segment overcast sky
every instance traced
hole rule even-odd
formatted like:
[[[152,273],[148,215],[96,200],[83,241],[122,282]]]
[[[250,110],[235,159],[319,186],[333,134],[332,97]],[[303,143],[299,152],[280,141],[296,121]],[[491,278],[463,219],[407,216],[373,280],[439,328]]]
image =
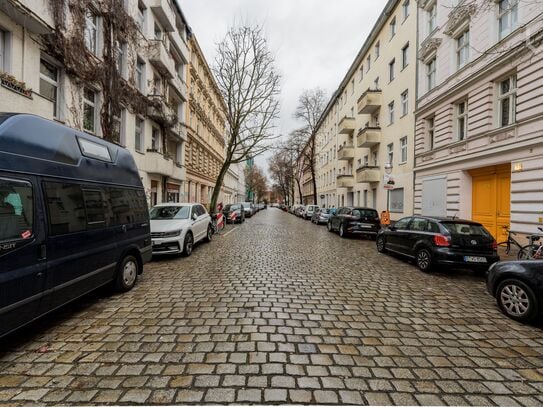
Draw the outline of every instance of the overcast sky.
[[[203,50],[210,66],[214,62],[216,45],[224,36],[228,27],[241,20],[254,24],[263,25],[271,50],[276,56],[276,66],[282,77],[281,90],[281,116],[275,131],[280,134],[286,134],[300,126],[293,117],[298,97],[304,89],[323,87],[329,98],[343,78],[386,3],[386,0],[178,0],[185,15]],[[256,160],[266,170],[265,156]]]

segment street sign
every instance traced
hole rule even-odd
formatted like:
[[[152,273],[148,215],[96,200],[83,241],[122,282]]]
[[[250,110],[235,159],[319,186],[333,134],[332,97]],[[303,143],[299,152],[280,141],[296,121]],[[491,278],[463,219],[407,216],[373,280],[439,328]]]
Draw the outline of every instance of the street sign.
[[[395,182],[393,177],[390,175],[385,173],[384,175],[383,182],[383,188],[387,190],[391,190],[394,189]]]

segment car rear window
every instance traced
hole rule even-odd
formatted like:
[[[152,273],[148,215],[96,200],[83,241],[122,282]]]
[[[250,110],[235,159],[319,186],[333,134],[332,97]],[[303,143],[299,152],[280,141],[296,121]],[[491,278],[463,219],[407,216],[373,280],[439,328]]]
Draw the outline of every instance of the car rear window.
[[[453,235],[463,236],[467,235],[472,236],[483,236],[490,237],[490,234],[482,225],[465,223],[442,223],[445,228]]]
[[[352,215],[356,217],[371,217],[375,218],[379,216],[378,215],[377,211],[368,209],[355,209],[352,211]]]

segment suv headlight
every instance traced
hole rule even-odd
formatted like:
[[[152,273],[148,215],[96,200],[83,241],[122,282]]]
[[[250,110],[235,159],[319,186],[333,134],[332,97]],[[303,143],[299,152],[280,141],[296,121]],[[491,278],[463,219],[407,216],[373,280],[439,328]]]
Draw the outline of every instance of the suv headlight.
[[[165,232],[162,237],[167,238],[172,237],[176,237],[180,235],[182,231],[182,229],[178,230],[169,232]]]

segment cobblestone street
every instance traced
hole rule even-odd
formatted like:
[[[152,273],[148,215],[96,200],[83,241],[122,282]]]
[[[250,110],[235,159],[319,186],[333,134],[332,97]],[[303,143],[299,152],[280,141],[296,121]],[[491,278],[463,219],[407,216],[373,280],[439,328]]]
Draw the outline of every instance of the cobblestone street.
[[[110,296],[103,292],[96,293],[8,338],[0,344],[0,401],[18,404],[28,401],[71,404],[236,403],[409,404],[543,405],[543,332],[540,326],[521,325],[501,315],[492,297],[486,293],[484,277],[460,272],[425,274],[403,260],[376,253],[374,241],[341,238],[320,227],[270,207],[209,244],[198,245],[190,258],[164,258],[149,263],[136,288],[127,294]]]

